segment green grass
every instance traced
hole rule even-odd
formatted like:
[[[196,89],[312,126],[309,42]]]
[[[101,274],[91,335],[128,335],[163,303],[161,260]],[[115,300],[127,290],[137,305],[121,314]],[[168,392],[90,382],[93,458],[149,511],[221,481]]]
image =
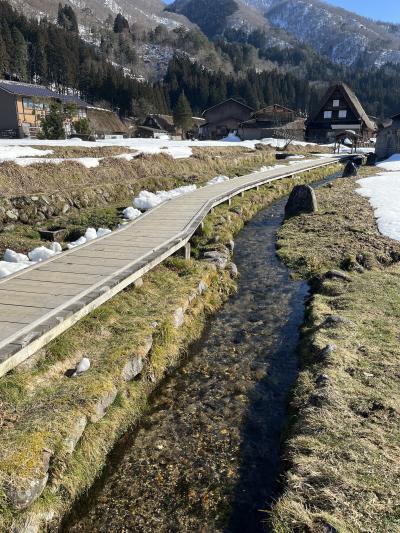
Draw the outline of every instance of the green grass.
[[[379,234],[369,202],[355,193],[356,180],[339,180],[330,188],[320,189],[317,193],[320,210],[318,214],[298,216],[285,222],[279,235],[279,253],[296,275],[311,280],[313,295],[309,303],[300,346],[300,374],[291,398],[290,416],[284,453],[286,470],[283,494],[274,506],[270,518],[273,531],[281,533],[336,531],[340,533],[357,532],[391,533],[400,531],[398,468],[400,460],[400,403],[399,378],[400,350],[398,328],[400,316],[400,266],[394,260],[400,250],[399,244]],[[323,280],[324,273],[331,268],[348,268],[352,281]],[[324,321],[332,314],[352,321],[327,328]],[[329,344],[337,347],[329,356],[324,357],[323,350]]]
[[[67,511],[73,501],[93,483],[105,462],[108,453],[120,435],[137,422],[146,410],[148,396],[168,372],[172,371],[192,342],[199,338],[209,315],[215,312],[235,289],[236,284],[228,272],[218,273],[209,263],[195,259],[186,262],[182,257],[172,257],[147,274],[142,287],[126,289],[82,320],[39,352],[30,360],[0,380],[0,416],[11,421],[0,435],[0,487],[5,487],[10,481],[23,486],[24,480],[39,475],[41,470],[43,449],[52,450],[50,482],[39,499],[25,512],[14,511],[0,489],[0,507],[5,511],[0,517],[0,530],[9,531],[13,520],[18,525],[29,516],[38,518],[42,513],[54,512],[56,521]],[[206,218],[203,233],[197,236],[193,245],[194,254],[200,256],[205,249],[228,243],[255,213],[276,199],[289,192],[293,185],[293,180],[286,179],[247,193],[244,198],[235,198],[230,206],[222,205]],[[100,422],[88,424],[77,448],[72,455],[67,452],[64,442],[81,415],[90,417],[99,398],[115,387],[118,392],[117,399]],[[153,335],[153,346],[140,379],[126,384],[121,377],[121,370],[133,354],[140,354],[150,335]],[[171,318],[178,307],[186,304],[201,280],[206,280],[208,289],[202,296],[195,299],[188,308],[184,324],[180,329],[173,328]],[[64,376],[66,370],[73,367],[84,355],[91,359],[91,370],[76,379],[69,379]],[[316,180],[338,169],[334,167],[307,174],[296,182]],[[210,245],[210,239],[219,243]]]

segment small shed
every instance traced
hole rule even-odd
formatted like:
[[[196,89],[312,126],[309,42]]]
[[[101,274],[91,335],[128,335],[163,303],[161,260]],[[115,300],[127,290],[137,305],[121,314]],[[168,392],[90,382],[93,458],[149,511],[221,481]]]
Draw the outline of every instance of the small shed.
[[[345,146],[351,148],[351,153],[357,153],[357,148],[361,141],[362,141],[362,137],[352,130],[345,130],[338,133],[335,138],[334,153],[340,153],[341,146]]]
[[[386,159],[397,153],[400,153],[400,113],[395,115],[390,119],[382,123],[377,135],[375,152],[378,160]]]

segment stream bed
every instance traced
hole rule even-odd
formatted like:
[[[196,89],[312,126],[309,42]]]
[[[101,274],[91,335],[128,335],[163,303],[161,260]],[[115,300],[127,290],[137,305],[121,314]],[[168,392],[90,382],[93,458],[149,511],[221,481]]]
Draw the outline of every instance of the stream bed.
[[[285,198],[256,215],[237,236],[234,259],[240,271],[239,290],[210,322],[206,332],[179,369],[165,382],[151,401],[149,412],[140,427],[125,436],[114,451],[102,476],[86,497],[80,500],[62,527],[62,532],[209,533],[256,533],[265,531],[266,510],[279,494],[280,454],[281,433],[285,421],[287,395],[298,373],[296,349],[308,288],[307,283],[290,281],[290,272],[275,255],[276,233],[283,220]]]

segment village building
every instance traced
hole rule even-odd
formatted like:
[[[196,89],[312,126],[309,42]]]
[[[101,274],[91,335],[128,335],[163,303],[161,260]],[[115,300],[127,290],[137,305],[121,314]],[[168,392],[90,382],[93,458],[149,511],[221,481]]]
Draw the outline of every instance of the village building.
[[[241,124],[251,119],[252,114],[255,110],[247,105],[232,98],[231,98],[204,111],[202,115],[206,122],[200,127],[200,138],[204,140],[209,139],[216,140],[221,139],[227,136],[231,133],[237,133]]]
[[[280,105],[274,104],[253,113],[250,120],[243,122],[239,125],[238,132],[239,137],[243,140],[253,140],[267,138],[280,138],[303,141],[305,134],[305,119],[298,114],[297,112]]]
[[[151,138],[164,138],[167,136],[172,138],[176,137],[181,139],[181,132],[177,130],[174,124],[173,116],[161,114],[149,114],[146,118],[142,125],[138,126],[137,131],[138,137]],[[204,118],[192,117],[193,124],[191,129],[187,132],[187,136],[194,138],[198,138],[200,133],[200,128],[205,122]]]
[[[378,160],[390,158],[394,154],[400,153],[400,113],[383,123],[380,128],[377,136],[375,153]]]
[[[87,104],[76,96],[59,94],[43,86],[5,80],[0,80],[0,137],[7,137],[17,138],[30,137],[35,137],[40,129],[40,124],[45,115],[49,112],[51,101],[57,101],[61,103],[73,104],[76,109],[76,118],[85,118],[87,115]]]
[[[306,140],[310,142],[325,143],[329,143],[334,142],[338,133],[347,130],[352,131],[358,135],[362,141],[369,141],[375,134],[377,130],[376,124],[367,114],[354,92],[345,83],[339,83],[329,88],[317,108],[316,112],[307,120],[306,127]]]
[[[71,120],[66,119],[64,125],[66,136],[75,135],[73,121],[84,118],[89,120],[92,137],[97,138],[103,138],[127,135],[127,129],[116,114],[109,110],[93,107],[75,95],[67,95],[56,92],[44,86],[6,80],[0,80],[0,137],[7,138],[17,138],[36,137],[40,130],[41,121],[49,113],[51,102],[58,102],[62,104],[72,104],[73,115]]]
[[[128,129],[121,120],[117,114],[109,110],[96,107],[88,106],[86,110],[86,116],[90,125],[91,134],[94,138],[105,139],[122,138],[128,136]]]

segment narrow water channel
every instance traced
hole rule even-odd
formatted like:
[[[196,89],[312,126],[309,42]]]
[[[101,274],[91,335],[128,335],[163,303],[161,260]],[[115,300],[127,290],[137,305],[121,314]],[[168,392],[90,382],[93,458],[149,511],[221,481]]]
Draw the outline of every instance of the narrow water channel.
[[[117,449],[104,473],[87,498],[81,500],[63,528],[63,532],[208,533],[256,533],[265,531],[265,511],[279,492],[279,457],[281,432],[285,419],[287,394],[297,376],[296,348],[299,327],[303,321],[304,303],[308,289],[305,282],[291,282],[288,269],[275,256],[276,233],[282,221],[285,200],[281,200],[257,215],[243,230],[237,238],[234,259],[240,271],[239,289],[210,323],[208,329],[185,363],[164,385],[153,400],[150,412],[139,429],[126,437]]]

